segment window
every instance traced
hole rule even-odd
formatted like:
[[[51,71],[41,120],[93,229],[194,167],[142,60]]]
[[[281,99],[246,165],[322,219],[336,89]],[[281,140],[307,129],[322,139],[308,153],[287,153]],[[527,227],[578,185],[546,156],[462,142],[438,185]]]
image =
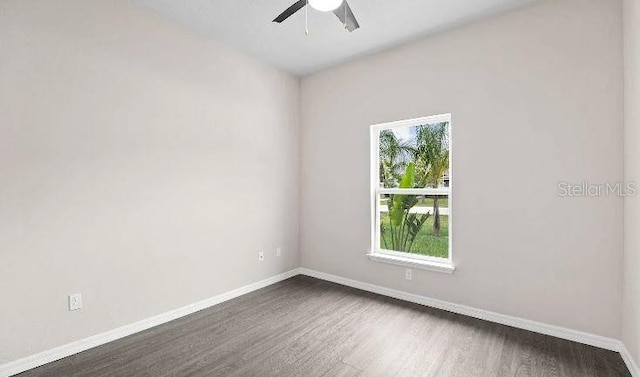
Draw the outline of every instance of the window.
[[[372,246],[370,256],[372,260],[446,272],[453,272],[451,253],[452,182],[451,157],[450,114],[371,126],[371,154]]]

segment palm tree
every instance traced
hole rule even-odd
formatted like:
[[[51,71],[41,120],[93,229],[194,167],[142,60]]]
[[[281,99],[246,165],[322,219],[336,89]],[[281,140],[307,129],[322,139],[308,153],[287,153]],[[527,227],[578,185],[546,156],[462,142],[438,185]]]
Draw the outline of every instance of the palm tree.
[[[438,186],[439,181],[445,174],[449,168],[449,150],[442,150],[440,154],[436,154],[433,159],[432,166],[430,172],[432,176],[431,180],[434,182],[434,186]],[[441,228],[440,216],[439,207],[439,196],[435,195],[433,199],[434,216],[434,220],[433,231],[434,236],[439,237]]]
[[[385,247],[393,250],[410,252],[417,236],[430,214],[416,214],[409,211],[418,203],[417,195],[398,195],[387,195],[388,221],[380,223],[381,239]],[[379,142],[380,170],[381,183],[386,187],[415,188],[415,165],[412,159],[414,149],[412,144],[403,140],[399,140],[394,132],[390,130],[382,130],[380,134]]]
[[[406,142],[399,140],[391,130],[384,130],[380,132],[379,152],[380,160],[380,178],[385,187],[396,187],[398,183],[402,178],[412,151],[411,146]]]
[[[416,145],[413,151],[413,157],[417,167],[417,179],[419,187],[432,187],[437,188],[440,181],[449,168],[449,153],[448,122],[420,126],[417,130],[416,141]],[[439,207],[439,196],[433,196],[434,220],[433,233],[436,238],[440,236],[441,225]]]

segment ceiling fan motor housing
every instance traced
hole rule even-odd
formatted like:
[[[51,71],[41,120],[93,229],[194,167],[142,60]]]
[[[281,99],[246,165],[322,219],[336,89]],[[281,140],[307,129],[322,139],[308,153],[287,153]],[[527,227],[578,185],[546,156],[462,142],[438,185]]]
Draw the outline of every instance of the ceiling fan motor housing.
[[[334,11],[336,9],[342,4],[344,0],[308,0],[310,6],[315,9],[324,12]]]

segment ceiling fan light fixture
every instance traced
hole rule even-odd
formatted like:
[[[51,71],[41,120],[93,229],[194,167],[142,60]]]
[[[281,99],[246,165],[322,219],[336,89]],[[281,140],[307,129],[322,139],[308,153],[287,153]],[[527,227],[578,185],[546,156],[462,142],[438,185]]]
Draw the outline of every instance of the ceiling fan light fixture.
[[[333,11],[342,5],[342,4],[344,0],[308,0],[310,6],[315,9],[319,11],[326,12]]]

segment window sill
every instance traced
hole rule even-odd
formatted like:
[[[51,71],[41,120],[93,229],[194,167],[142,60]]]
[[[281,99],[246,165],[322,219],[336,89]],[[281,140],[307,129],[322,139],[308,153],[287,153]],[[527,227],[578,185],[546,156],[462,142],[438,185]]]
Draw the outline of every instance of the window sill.
[[[451,263],[443,262],[438,262],[414,259],[415,258],[407,258],[377,253],[371,253],[367,255],[371,261],[390,264],[413,268],[439,272],[448,274],[452,274],[455,268]]]

